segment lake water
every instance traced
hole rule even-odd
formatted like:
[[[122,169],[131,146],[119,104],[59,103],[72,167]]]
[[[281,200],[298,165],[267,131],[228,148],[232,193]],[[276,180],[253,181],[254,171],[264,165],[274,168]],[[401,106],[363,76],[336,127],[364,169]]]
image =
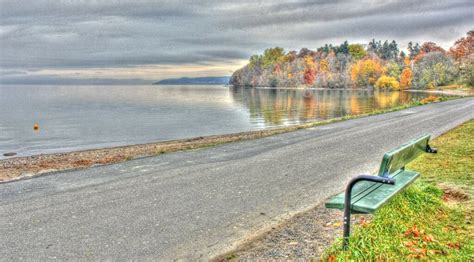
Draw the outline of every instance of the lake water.
[[[334,118],[349,114],[363,114],[377,109],[388,108],[417,99],[428,96],[424,93],[396,92],[378,92],[362,90],[312,90],[308,91],[285,89],[236,89],[220,86],[151,86],[0,86],[0,159],[6,152],[15,152],[20,156],[134,144],[210,135],[232,133]],[[33,130],[34,123],[39,123],[39,131]]]

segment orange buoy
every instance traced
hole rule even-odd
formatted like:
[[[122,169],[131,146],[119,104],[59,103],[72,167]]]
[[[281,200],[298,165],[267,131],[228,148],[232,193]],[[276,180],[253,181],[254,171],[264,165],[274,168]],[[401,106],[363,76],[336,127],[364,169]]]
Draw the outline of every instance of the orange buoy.
[[[33,127],[34,130],[37,131],[39,130],[39,124],[37,123],[35,123]]]

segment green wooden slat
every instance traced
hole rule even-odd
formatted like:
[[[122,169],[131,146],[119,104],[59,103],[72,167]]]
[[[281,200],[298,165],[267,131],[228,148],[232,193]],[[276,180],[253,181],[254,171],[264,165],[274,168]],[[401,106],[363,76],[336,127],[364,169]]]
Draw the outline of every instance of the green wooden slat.
[[[400,172],[397,176],[395,185],[391,185],[383,184],[375,190],[364,197],[360,199],[356,202],[352,204],[352,210],[364,213],[373,213],[378,209],[384,204],[388,202],[389,200],[419,177],[419,173],[418,173],[409,170]]]
[[[373,213],[376,209],[380,208],[383,204],[416,179],[419,175],[418,173],[406,170],[405,171],[401,171],[393,175],[393,177],[396,181],[396,185],[389,185],[366,181],[359,182],[354,186],[351,201],[352,203],[351,208],[354,212],[361,213]],[[344,209],[344,192],[337,195],[325,203],[326,208]],[[361,187],[357,185],[362,184]]]
[[[353,187],[352,192],[351,202],[354,203],[361,199],[362,198],[382,185],[382,184],[374,182],[368,181],[360,181]],[[335,196],[325,203],[327,208],[332,208],[343,209],[344,207],[344,199],[345,193],[343,192]],[[400,172],[399,172],[390,177],[395,179]]]
[[[425,135],[421,137],[413,140],[393,150],[386,153],[383,158],[379,171],[378,175],[383,176],[386,174],[391,174],[403,167],[407,164],[412,161],[421,154],[425,152],[431,135]]]
[[[352,196],[351,201],[354,202],[365,196],[367,192],[371,192],[376,185],[377,187],[376,183],[368,181],[361,181],[354,186],[352,190]],[[325,207],[330,208],[343,209],[344,205],[344,192],[335,196],[325,203]]]

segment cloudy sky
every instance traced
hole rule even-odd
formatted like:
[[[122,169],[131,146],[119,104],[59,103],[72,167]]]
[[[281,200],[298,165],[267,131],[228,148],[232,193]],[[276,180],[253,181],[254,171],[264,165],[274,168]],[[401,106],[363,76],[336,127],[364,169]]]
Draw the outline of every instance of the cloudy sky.
[[[371,39],[396,39],[404,48],[409,41],[421,42],[433,41],[447,48],[458,38],[474,27],[474,0],[367,1],[315,0],[273,1],[225,1],[221,0],[193,1],[68,1],[18,0],[6,1],[0,0],[0,81],[5,83],[47,81],[58,79],[132,79],[138,83],[179,76],[225,76],[243,65],[251,54],[261,53],[267,47],[280,46],[288,50],[298,50],[303,47],[314,49],[326,43],[338,44],[345,40],[352,42],[366,43]]]

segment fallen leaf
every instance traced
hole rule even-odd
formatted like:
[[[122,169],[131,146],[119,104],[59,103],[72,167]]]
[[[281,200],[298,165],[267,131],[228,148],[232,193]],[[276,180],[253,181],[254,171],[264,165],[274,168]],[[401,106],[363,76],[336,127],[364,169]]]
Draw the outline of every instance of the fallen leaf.
[[[404,242],[404,244],[405,246],[410,248],[411,247],[416,246],[416,242],[414,241],[406,241],[408,242]]]
[[[424,241],[428,242],[432,242],[434,241],[434,237],[432,235],[428,234],[429,235],[425,235],[423,238]]]
[[[332,262],[336,260],[336,257],[334,255],[330,255],[332,256],[329,256],[329,261]]]
[[[405,237],[412,236],[416,238],[420,236],[420,232],[416,225],[413,226],[405,231],[404,235]]]
[[[422,248],[410,248],[410,251],[413,253],[408,256],[416,259],[421,259],[425,257],[427,253],[427,250]],[[409,258],[408,260],[410,260]]]
[[[367,220],[363,217],[362,217],[359,223],[360,226],[365,228],[366,227],[368,226]]]
[[[448,241],[447,245],[449,248],[454,249],[460,249],[460,243],[458,242],[455,243],[449,242]]]

